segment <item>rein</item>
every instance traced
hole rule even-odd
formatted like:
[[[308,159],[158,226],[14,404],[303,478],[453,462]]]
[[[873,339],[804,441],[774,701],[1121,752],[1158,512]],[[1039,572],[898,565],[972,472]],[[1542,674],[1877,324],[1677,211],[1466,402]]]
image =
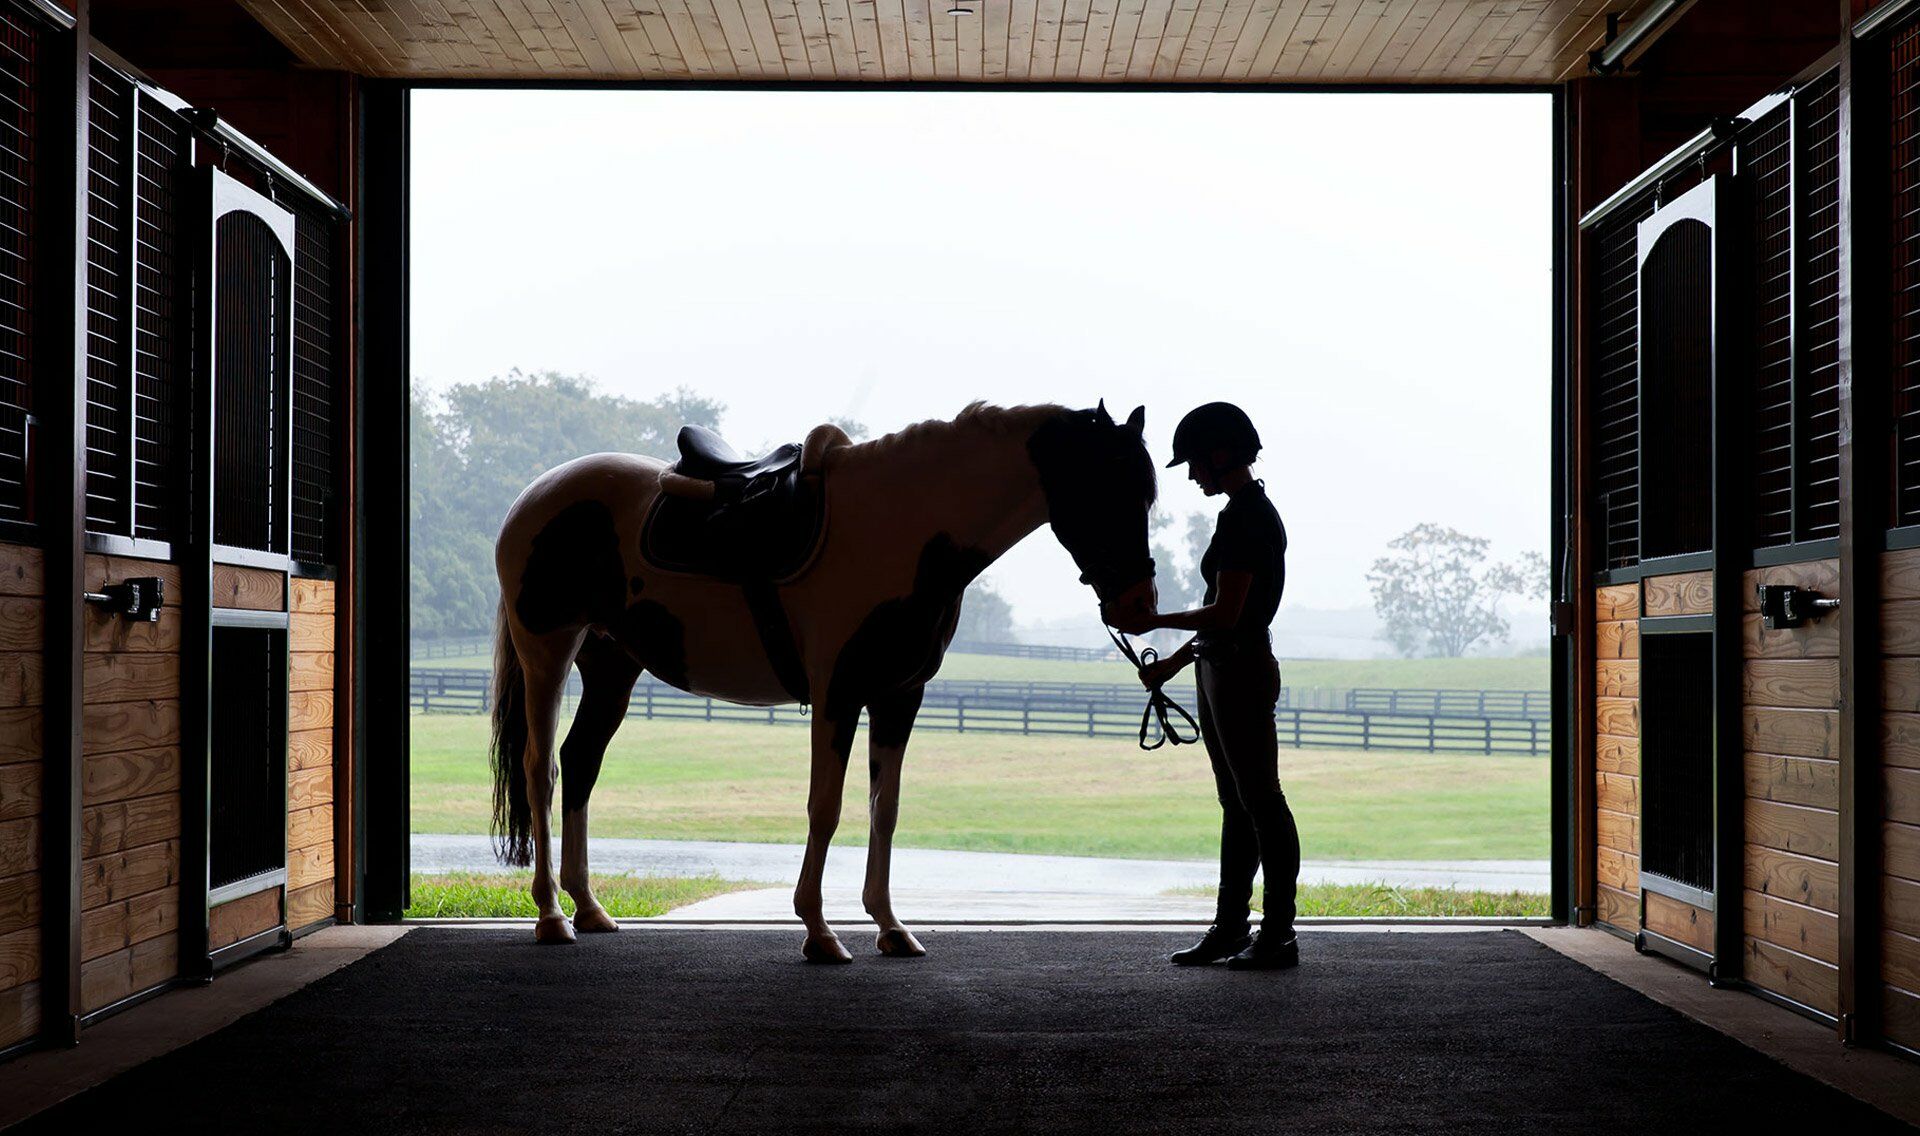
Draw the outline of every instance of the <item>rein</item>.
[[[1170,743],[1176,746],[1191,743],[1199,739],[1199,727],[1191,715],[1162,690],[1162,683],[1154,683],[1148,689],[1148,702],[1143,711],[1139,731],[1139,747],[1146,752]],[[1125,632],[1117,632],[1103,621],[1103,625],[1118,650],[1140,671],[1159,659],[1157,650],[1149,645],[1136,651]],[[1174,726],[1170,711],[1184,719],[1191,735],[1183,737]],[[1148,743],[1149,728],[1157,720],[1160,737],[1155,742]]]

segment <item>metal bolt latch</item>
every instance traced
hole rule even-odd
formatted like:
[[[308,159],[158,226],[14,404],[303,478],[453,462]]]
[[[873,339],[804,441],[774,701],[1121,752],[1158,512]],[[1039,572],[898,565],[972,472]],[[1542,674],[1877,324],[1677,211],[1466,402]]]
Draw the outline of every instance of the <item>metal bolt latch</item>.
[[[117,584],[105,586],[101,592],[86,592],[83,596],[86,602],[105,607],[128,619],[144,622],[157,622],[160,609],[164,601],[164,581],[157,577],[129,578]]]
[[[1840,608],[1839,599],[1825,597],[1812,589],[1786,584],[1758,584],[1756,594],[1765,629],[1772,630],[1796,627],[1824,612]]]

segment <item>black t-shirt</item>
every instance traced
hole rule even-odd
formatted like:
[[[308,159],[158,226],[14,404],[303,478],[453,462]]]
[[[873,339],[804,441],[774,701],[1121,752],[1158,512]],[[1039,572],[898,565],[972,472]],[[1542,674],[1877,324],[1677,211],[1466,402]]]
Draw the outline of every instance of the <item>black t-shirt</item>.
[[[1204,603],[1211,604],[1217,597],[1217,576],[1222,571],[1248,573],[1254,577],[1239,619],[1230,631],[1200,634],[1201,641],[1224,641],[1241,636],[1262,637],[1275,616],[1284,589],[1287,540],[1285,529],[1261,482],[1254,480],[1232,493],[1228,503],[1218,516],[1215,533],[1199,567],[1206,585]]]

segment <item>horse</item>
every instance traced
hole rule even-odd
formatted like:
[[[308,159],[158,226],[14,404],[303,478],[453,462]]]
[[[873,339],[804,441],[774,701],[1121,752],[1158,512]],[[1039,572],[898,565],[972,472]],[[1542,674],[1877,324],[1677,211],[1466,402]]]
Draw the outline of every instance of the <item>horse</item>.
[[[680,463],[616,452],[582,456],[529,483],[507,513],[495,547],[500,587],[492,705],[495,845],[502,862],[532,867],[537,943],[559,943],[619,928],[592,894],[588,869],[588,804],[604,755],[642,672],[688,692],[748,705],[812,705],[808,837],[794,896],[807,961],[844,964],[853,958],[822,915],[821,883],[828,845],[839,821],[846,766],[862,709],[869,718],[870,838],[863,898],[882,956],[912,957],[926,952],[892,909],[888,867],[905,749],[927,682],[937,671],[954,634],[964,590],[986,567],[1043,524],[1049,524],[1107,613],[1155,603],[1148,529],[1156,472],[1143,441],[1144,407],[1117,424],[1102,404],[1091,411],[1044,405],[1003,408],[975,402],[950,421],[933,420],[857,445],[831,425],[759,462],[736,461],[716,436],[683,428]],[[577,905],[570,924],[559,906],[550,848],[550,813],[557,772],[561,791],[562,845],[558,883]],[[566,680],[577,665],[583,692],[556,761],[555,740]],[[679,558],[661,553],[675,541],[707,550]]]

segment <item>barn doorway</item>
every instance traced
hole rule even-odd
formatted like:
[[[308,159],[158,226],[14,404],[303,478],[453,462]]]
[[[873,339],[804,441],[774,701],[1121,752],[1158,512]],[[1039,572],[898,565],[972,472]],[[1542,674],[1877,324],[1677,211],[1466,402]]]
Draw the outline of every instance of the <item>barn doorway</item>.
[[[1178,416],[1211,397],[1245,404],[1268,440],[1260,473],[1290,529],[1289,586],[1272,632],[1283,669],[1281,777],[1300,817],[1309,880],[1329,914],[1546,917],[1551,880],[1552,667],[1547,623],[1553,275],[1551,96],[1227,93],[547,91],[423,88],[411,96],[412,611],[414,916],[494,911],[473,898],[499,882],[486,849],[484,716],[494,596],[490,534],[520,486],[553,463],[602,448],[670,455],[680,423],[715,425],[741,452],[763,453],[830,419],[867,438],[983,400],[1147,407],[1147,440],[1161,459]],[[909,748],[894,880],[912,917],[1206,919],[1220,811],[1201,747],[1136,749],[1141,692],[1110,648],[1070,559],[1043,529],[978,582]],[[785,917],[805,824],[806,741],[800,713],[717,703],[645,677],[610,752],[593,804],[595,870],[627,878],[638,906],[722,917]],[[1154,541],[1164,607],[1198,604],[1196,565],[1218,506],[1166,469]],[[855,761],[828,879],[828,916],[857,921],[865,836],[865,785]],[[1452,610],[1411,595],[1449,564],[1474,592]]]

